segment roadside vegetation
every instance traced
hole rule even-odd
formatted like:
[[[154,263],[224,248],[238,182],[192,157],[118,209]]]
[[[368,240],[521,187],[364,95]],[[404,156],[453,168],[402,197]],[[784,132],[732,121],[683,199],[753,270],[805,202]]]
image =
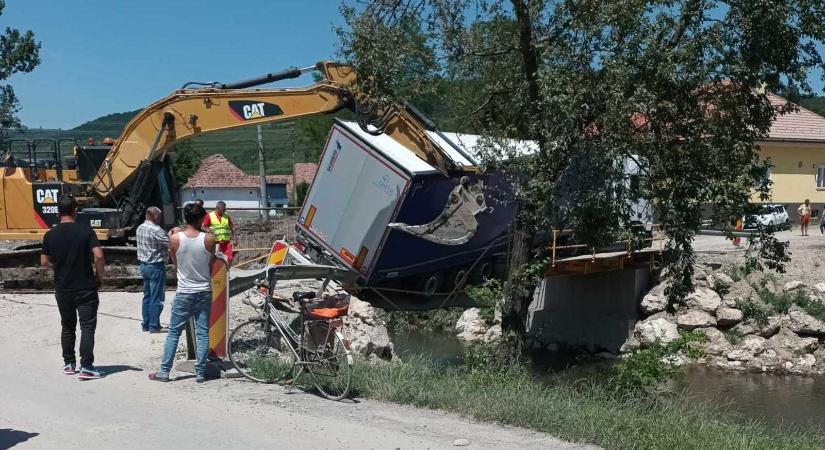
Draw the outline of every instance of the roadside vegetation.
[[[825,436],[803,430],[781,431],[756,421],[745,421],[712,407],[690,403],[682,398],[650,394],[648,390],[617,390],[615,385],[589,380],[573,383],[568,380],[547,379],[541,382],[521,365],[498,369],[468,365],[453,367],[439,366],[420,356],[401,363],[376,366],[358,364],[353,379],[353,392],[361,397],[459,413],[476,419],[523,427],[545,432],[566,440],[597,445],[612,449],[686,448],[808,449],[825,447]]]

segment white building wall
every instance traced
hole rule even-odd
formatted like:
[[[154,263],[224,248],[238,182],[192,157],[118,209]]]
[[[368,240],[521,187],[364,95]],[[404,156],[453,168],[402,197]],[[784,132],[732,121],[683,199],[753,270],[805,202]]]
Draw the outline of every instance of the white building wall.
[[[199,198],[204,201],[204,205],[207,210],[213,209],[218,201],[223,201],[227,204],[227,208],[259,208],[260,190],[255,188],[228,188],[224,187],[220,188],[212,187],[185,187],[180,189],[181,205]]]

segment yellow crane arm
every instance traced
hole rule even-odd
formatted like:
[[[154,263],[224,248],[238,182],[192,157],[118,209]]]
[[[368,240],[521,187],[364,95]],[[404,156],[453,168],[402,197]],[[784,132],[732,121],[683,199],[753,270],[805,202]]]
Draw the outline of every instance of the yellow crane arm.
[[[214,84],[198,89],[181,89],[147,107],[129,122],[101,166],[92,184],[97,196],[105,197],[125,190],[142,161],[162,158],[175,143],[199,134],[249,125],[290,120],[309,115],[334,112],[343,108],[358,109],[350,89],[355,81],[355,72],[349,67],[327,62],[322,62],[305,69],[293,69],[280,73],[232,84]],[[423,125],[402,108],[390,107],[377,116],[380,131],[395,139],[419,157],[445,173],[455,170],[456,166],[443,150],[429,138]],[[322,80],[304,88],[266,89],[244,89],[250,87],[283,79],[296,77],[310,71],[320,71]]]

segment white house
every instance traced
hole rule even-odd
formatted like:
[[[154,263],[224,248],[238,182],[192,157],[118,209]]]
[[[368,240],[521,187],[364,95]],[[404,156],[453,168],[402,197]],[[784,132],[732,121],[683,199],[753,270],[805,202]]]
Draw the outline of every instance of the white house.
[[[194,173],[180,190],[180,196],[181,204],[197,199],[203,199],[205,208],[210,209],[214,208],[217,201],[224,201],[228,208],[257,208],[260,204],[260,178],[246,173],[232,163],[220,154],[214,154],[204,159]]]

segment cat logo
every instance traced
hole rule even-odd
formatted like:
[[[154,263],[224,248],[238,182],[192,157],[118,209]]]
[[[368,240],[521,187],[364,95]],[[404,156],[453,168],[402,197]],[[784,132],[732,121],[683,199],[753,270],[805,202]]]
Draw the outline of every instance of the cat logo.
[[[282,109],[277,105],[269,103],[256,101],[229,101],[230,112],[238,119],[243,121],[259,119],[267,117],[282,115],[283,113]]]
[[[36,199],[37,203],[44,204],[53,204],[57,202],[59,189],[36,189]]]

